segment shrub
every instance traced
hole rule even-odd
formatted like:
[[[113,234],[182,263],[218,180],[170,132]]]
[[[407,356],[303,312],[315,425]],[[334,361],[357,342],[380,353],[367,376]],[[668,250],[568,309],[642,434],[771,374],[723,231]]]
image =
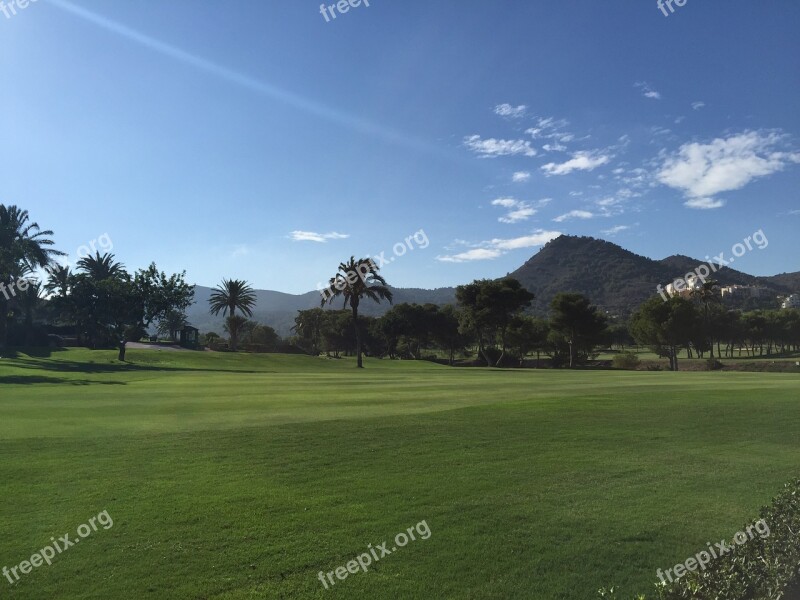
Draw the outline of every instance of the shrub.
[[[619,369],[623,369],[634,370],[639,367],[641,362],[637,354],[630,352],[623,352],[625,353],[618,354],[613,357],[613,367]]]
[[[706,362],[706,369],[709,371],[714,371],[722,369],[724,365],[720,361],[715,358],[709,358]]]
[[[742,545],[731,542],[731,551],[711,562],[705,570],[690,571],[685,576],[670,584],[656,583],[656,592],[652,599],[667,600],[786,600],[796,597],[786,595],[787,589],[798,584],[800,563],[800,479],[784,486],[784,490],[773,500],[771,505],[761,509],[760,518],[769,526],[769,534],[765,537],[755,537]],[[597,592],[601,598],[618,598],[614,589],[603,588]],[[644,600],[646,596],[638,595],[636,600]]]

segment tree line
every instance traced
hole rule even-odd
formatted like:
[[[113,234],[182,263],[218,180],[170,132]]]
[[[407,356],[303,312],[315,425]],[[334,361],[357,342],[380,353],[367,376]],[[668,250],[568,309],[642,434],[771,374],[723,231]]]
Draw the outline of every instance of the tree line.
[[[800,350],[800,310],[734,311],[722,305],[717,284],[709,280],[689,298],[673,297],[664,302],[658,295],[643,303],[626,324],[612,321],[580,293],[558,293],[551,302],[549,319],[535,318],[528,313],[535,295],[514,278],[476,280],[456,289],[456,306],[402,304],[392,307],[379,319],[358,315],[362,301],[393,302],[393,294],[373,260],[351,258],[340,264],[317,308],[298,312],[290,341],[309,354],[356,355],[358,368],[363,366],[362,356],[420,359],[430,357],[430,350],[442,352],[448,364],[474,356],[473,363],[489,366],[521,366],[535,352],[537,365],[544,354],[554,366],[576,367],[592,359],[601,349],[638,343],[669,359],[671,370],[678,370],[679,352],[685,351],[687,357],[768,356]],[[73,270],[57,261],[65,254],[53,248],[52,231],[40,228],[23,209],[0,204],[0,347],[48,345],[53,331],[73,332],[81,344],[94,348],[117,346],[124,361],[126,341],[141,339],[153,329],[173,339],[187,323],[186,309],[194,302],[194,286],[185,282],[185,273],[166,274],[154,264],[131,273],[110,253],[82,256]],[[224,279],[209,298],[209,312],[225,317],[224,328],[229,340],[228,349],[236,351],[242,342],[246,350],[271,351],[287,348],[273,328],[251,320],[257,299],[254,289],[244,280]],[[223,337],[212,331],[204,337],[209,346],[222,347]],[[342,300],[342,310],[322,309]]]

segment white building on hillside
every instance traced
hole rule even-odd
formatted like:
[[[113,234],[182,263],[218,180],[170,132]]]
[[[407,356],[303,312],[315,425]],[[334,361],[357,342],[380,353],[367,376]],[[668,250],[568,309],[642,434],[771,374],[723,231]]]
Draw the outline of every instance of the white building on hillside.
[[[793,294],[786,298],[783,303],[781,308],[785,309],[795,309],[800,308],[800,294]]]

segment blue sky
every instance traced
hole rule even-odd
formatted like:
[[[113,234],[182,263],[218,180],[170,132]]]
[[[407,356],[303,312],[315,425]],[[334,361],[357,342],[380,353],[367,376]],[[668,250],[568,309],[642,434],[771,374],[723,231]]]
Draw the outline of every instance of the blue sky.
[[[39,0],[0,19],[0,202],[26,207],[43,227],[54,229],[59,248],[70,253],[107,233],[116,254],[130,269],[155,262],[168,271],[187,270],[189,281],[212,286],[224,277],[244,277],[256,287],[298,293],[312,290],[350,254],[394,256],[393,247],[422,229],[426,241],[384,267],[383,273],[393,286],[430,288],[503,275],[517,268],[557,233],[601,237],[654,259],[681,252],[701,259],[724,251],[761,229],[770,245],[739,258],[736,267],[757,275],[797,270],[800,223],[799,5],[795,0],[705,2],[690,0],[667,18],[652,1],[476,2],[374,0],[326,22],[316,1],[144,1]]]

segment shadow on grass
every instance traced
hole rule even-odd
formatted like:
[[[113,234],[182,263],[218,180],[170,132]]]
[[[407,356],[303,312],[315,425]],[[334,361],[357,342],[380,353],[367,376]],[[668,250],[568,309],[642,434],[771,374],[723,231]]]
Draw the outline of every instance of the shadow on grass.
[[[271,371],[253,370],[198,368],[143,365],[129,363],[99,363],[62,360],[41,360],[27,356],[17,354],[10,366],[20,369],[25,369],[71,373],[105,374],[141,372],[206,372],[252,374],[267,373]]]
[[[0,376],[0,385],[5,384],[15,384],[19,385],[32,384],[37,384],[82,385],[127,385],[127,382],[111,381],[99,381],[71,379],[54,377],[17,375],[18,376]]]

